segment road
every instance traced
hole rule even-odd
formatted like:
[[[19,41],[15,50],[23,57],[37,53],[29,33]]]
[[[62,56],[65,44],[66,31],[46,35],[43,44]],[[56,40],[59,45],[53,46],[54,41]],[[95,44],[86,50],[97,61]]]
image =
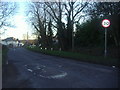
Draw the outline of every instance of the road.
[[[16,73],[12,75],[14,76],[7,76],[3,78],[3,87],[6,88],[48,88],[114,88],[118,87],[118,69],[106,66],[94,64],[87,63],[73,60],[62,58],[59,57],[46,55],[29,51],[23,48],[17,48],[16,50],[12,49],[9,50],[8,55],[8,65],[13,65],[13,73]],[[4,84],[5,83],[6,81],[6,84]]]

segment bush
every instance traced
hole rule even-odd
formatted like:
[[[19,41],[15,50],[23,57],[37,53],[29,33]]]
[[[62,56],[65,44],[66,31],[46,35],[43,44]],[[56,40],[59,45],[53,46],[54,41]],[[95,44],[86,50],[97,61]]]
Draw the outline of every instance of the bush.
[[[80,46],[99,46],[102,42],[103,39],[104,41],[103,37],[104,39],[103,35],[105,35],[100,33],[102,33],[100,29],[100,25],[98,24],[100,24],[100,20],[98,19],[91,19],[93,20],[88,20],[88,21],[80,25],[78,24],[76,25],[77,29],[77,31],[75,35],[75,46],[79,47]]]

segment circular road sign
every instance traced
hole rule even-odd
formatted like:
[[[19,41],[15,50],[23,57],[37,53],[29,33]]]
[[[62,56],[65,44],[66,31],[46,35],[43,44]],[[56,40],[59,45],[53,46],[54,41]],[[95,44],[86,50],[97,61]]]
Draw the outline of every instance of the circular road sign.
[[[106,28],[110,26],[110,20],[106,19],[105,19],[103,20],[102,21],[102,26]]]

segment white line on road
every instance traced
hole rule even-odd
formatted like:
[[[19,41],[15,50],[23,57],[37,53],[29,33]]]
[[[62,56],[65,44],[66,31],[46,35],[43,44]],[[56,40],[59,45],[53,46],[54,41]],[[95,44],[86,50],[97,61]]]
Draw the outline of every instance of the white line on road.
[[[27,69],[28,71],[33,72],[33,70],[31,69]]]
[[[65,77],[67,74],[66,72],[61,73],[63,74],[59,74],[57,75],[51,76],[51,78],[55,78],[56,79]]]

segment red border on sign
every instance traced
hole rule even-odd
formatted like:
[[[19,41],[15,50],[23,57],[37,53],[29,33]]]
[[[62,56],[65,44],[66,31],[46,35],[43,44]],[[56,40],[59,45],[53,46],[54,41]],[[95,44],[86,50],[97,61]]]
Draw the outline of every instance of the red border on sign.
[[[109,25],[109,26],[106,27],[102,24],[103,27],[106,28],[110,26],[110,23]],[[108,20],[110,22],[110,20],[106,19],[102,20],[102,22],[105,20]]]

